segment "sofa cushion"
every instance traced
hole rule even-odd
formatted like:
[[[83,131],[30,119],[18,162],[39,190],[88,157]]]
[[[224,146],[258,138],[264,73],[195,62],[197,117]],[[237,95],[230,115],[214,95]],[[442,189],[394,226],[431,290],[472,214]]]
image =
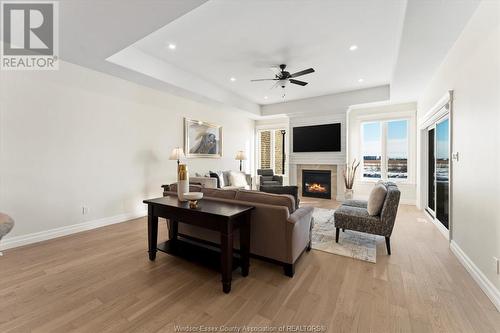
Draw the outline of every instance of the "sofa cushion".
[[[204,188],[202,188],[201,191],[204,195],[204,196],[217,198],[230,199],[235,199],[237,191],[236,190],[224,189]]]
[[[243,190],[239,190],[236,194],[236,200],[249,202],[253,202],[272,205],[283,206],[287,207],[291,215],[295,210],[295,201],[292,195],[278,194],[273,194],[256,191]]]
[[[202,186],[200,185],[194,184],[190,184],[189,187],[189,192],[199,192],[202,190]],[[170,184],[169,189],[169,191],[173,192],[177,192],[177,183],[172,183],[174,184]]]
[[[248,185],[247,183],[246,176],[245,174],[241,172],[231,171],[229,174],[230,186],[238,187],[242,187],[243,188]]]
[[[299,208],[300,199],[298,197],[298,186],[281,186],[265,185],[261,185],[259,189],[262,192],[277,194],[286,194],[291,195],[294,197],[296,210],[297,209]]]
[[[381,211],[386,197],[387,191],[387,189],[385,185],[381,184],[376,184],[373,188],[369,196],[368,202],[367,205],[367,210],[369,214],[369,215],[374,216],[379,215]]]

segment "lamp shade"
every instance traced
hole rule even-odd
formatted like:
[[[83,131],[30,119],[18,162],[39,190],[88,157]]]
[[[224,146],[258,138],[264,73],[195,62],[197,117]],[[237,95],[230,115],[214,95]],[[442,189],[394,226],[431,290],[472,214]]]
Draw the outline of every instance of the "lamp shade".
[[[237,160],[246,160],[246,156],[244,151],[238,151],[235,158]]]
[[[172,151],[169,158],[171,160],[179,160],[185,157],[185,155],[182,148],[178,147],[177,147],[172,150]]]

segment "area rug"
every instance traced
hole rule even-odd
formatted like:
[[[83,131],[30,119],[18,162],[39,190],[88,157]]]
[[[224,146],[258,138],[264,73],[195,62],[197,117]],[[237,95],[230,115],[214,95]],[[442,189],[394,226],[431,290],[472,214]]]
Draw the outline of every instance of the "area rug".
[[[329,209],[315,208],[313,213],[314,225],[312,232],[312,248],[318,250],[366,261],[376,263],[376,247],[377,241],[383,240],[383,237],[347,230],[344,232],[340,231],[339,243],[335,243],[335,237],[334,210]]]

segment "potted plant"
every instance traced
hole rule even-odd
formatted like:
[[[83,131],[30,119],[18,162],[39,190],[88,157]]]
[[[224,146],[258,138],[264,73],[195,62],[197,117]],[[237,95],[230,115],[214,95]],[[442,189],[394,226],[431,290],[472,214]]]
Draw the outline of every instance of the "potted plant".
[[[353,188],[355,177],[356,171],[360,164],[360,162],[355,159],[354,159],[352,163],[350,164],[346,164],[346,165],[343,171],[343,175],[345,184],[346,191],[345,189],[345,200],[349,200],[353,198]]]

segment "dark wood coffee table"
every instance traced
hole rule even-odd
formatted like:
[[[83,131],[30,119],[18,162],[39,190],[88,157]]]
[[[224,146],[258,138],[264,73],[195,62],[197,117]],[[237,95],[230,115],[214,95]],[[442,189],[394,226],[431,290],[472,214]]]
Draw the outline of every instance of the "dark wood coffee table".
[[[220,266],[223,290],[226,294],[230,292],[233,266],[233,233],[235,229],[240,229],[240,252],[241,272],[243,276],[247,276],[249,271],[250,229],[250,221],[251,211],[255,207],[248,205],[219,202],[208,199],[203,199],[198,202],[198,207],[194,209],[189,208],[188,202],[179,202],[176,196],[166,196],[159,198],[142,201],[148,205],[148,251],[150,260],[155,260],[157,250],[190,259],[195,257],[204,258],[207,262],[215,255],[220,257]],[[189,224],[220,232],[220,249],[217,253],[205,247],[178,239],[178,222]],[[169,240],[162,244],[157,244],[158,222],[159,217],[165,218],[170,221]],[[200,251],[200,255],[192,255],[196,249]]]

